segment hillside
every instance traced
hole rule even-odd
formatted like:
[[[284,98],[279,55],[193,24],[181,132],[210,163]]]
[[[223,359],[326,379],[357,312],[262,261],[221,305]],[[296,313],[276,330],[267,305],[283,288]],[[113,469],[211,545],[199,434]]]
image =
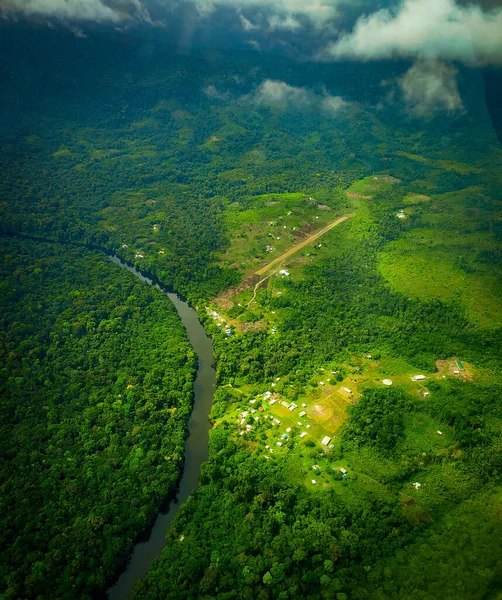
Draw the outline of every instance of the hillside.
[[[0,227],[2,234],[2,352],[3,502],[1,593],[10,599],[87,598],[104,591],[131,548],[177,483],[193,388],[195,358],[174,308],[165,297],[118,271],[96,248],[111,250],[189,300],[214,343],[217,384],[211,416],[210,455],[202,470],[200,489],[181,508],[168,533],[166,547],[135,591],[135,600],[224,599],[495,599],[501,588],[501,524],[502,200],[501,150],[487,114],[478,70],[462,66],[459,79],[465,109],[457,114],[423,118],[387,101],[387,85],[410,66],[403,61],[308,63],[250,52],[181,52],[165,44],[94,31],[86,39],[58,29],[58,43],[47,45],[48,32],[30,32],[33,55],[23,51],[23,31],[0,38],[5,85],[0,89]],[[11,234],[34,236],[46,242],[13,238]]]

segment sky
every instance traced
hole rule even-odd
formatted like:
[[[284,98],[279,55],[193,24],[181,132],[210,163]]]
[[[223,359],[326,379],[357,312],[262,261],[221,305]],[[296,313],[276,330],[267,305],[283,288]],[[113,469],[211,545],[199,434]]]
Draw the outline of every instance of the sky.
[[[411,59],[456,61],[466,64],[502,64],[502,6],[494,0],[480,0],[476,3],[464,0],[220,0],[0,0],[0,15],[5,19],[28,19],[77,25],[81,28],[94,24],[122,27],[147,26],[154,28],[169,28],[169,24],[184,15],[200,31],[206,28],[216,30],[220,27],[229,29],[251,47],[260,49],[269,38],[298,47],[313,60],[384,60],[398,57]]]
[[[409,70],[393,83],[393,94],[399,93],[413,115],[426,116],[434,112],[461,113],[464,107],[458,88],[457,77],[459,67],[470,66],[502,65],[502,0],[350,0],[0,0],[0,16],[6,21],[33,20],[43,25],[59,24],[70,28],[79,36],[85,36],[86,29],[98,26],[114,28],[126,32],[139,28],[149,30],[175,43],[188,46],[224,40],[228,43],[262,53],[279,50],[304,61],[324,62],[341,61],[369,62],[405,59],[411,62]],[[304,103],[324,107],[341,103],[328,97],[315,98],[309,90],[295,89],[286,82],[273,82],[261,90],[263,99],[283,105]],[[170,40],[175,30],[178,39]]]

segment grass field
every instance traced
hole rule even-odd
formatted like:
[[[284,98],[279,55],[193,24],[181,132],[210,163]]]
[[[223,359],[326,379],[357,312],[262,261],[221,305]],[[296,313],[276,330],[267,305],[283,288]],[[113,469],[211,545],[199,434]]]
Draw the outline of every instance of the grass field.
[[[498,327],[502,326],[502,271],[499,263],[490,260],[490,256],[497,257],[501,251],[501,245],[492,232],[496,222],[495,211],[498,207],[476,186],[457,192],[430,197],[408,194],[402,202],[414,206],[414,212],[411,216],[411,226],[401,238],[388,244],[380,255],[379,269],[382,274],[394,289],[412,297],[460,302],[468,319],[484,328]]]
[[[229,248],[220,259],[221,266],[234,266],[246,275],[256,271],[276,258],[291,249],[298,243],[335,220],[338,215],[335,203],[326,204],[326,199],[318,199],[305,193],[289,193],[285,194],[268,194],[242,199],[242,201],[231,205],[226,212],[226,222],[230,238]]]
[[[428,394],[427,382],[448,378],[493,383],[493,373],[464,362],[464,370],[456,375],[455,357],[437,362],[437,372],[426,372],[398,357],[378,354],[378,359],[357,355],[342,365],[320,364],[295,402],[299,406],[291,412],[281,401],[290,402],[288,377],[269,382],[260,392],[270,391],[276,401],[271,404],[256,396],[264,409],[255,423],[260,433],[248,447],[271,460],[278,456],[287,456],[294,466],[292,477],[314,491],[331,487],[349,500],[363,490],[384,496],[390,494],[387,484],[395,479],[406,479],[398,491],[404,503],[416,503],[408,510],[411,520],[423,519],[443,494],[441,485],[453,486],[458,474],[439,464],[455,445],[452,430],[423,413],[412,413],[405,416],[405,436],[396,449],[403,461],[389,460],[369,447],[344,453],[343,462],[337,460],[341,431],[348,418],[350,405],[356,403],[366,388],[384,387],[383,380],[390,379],[420,403]],[[485,327],[502,325],[502,289],[485,257],[498,248],[491,232],[482,226],[493,208],[480,187],[471,187],[456,193],[427,195],[407,190],[403,192],[402,209],[407,217],[402,235],[386,244],[378,259],[378,269],[394,290],[413,297],[461,303],[472,322]],[[238,264],[240,269],[248,273],[270,262],[291,243],[288,239],[275,240],[273,253],[264,252],[264,248],[277,233],[292,232],[294,227],[321,226],[333,219],[333,211],[321,211],[302,194],[282,194],[253,197],[231,207],[227,214],[227,224],[232,235],[231,245],[221,262]],[[320,247],[305,248],[290,258],[291,279],[299,280],[307,275],[306,266],[330,258],[350,239],[364,238],[371,223],[371,204],[376,193],[388,191],[400,181],[388,175],[372,175],[352,184],[345,193],[355,214],[348,229],[337,228],[327,234]],[[226,320],[239,329],[253,312],[253,326],[271,335],[282,327],[281,309],[269,310],[266,298],[288,293],[286,282],[275,273],[257,291],[255,301],[238,318]],[[252,388],[243,385],[242,406],[228,417],[240,423],[239,413],[253,397]],[[242,291],[233,298],[234,305],[246,306],[254,296],[251,288]],[[416,490],[405,477],[409,469],[421,472],[422,489]],[[340,480],[339,466],[348,470],[348,479]],[[331,448],[325,448],[320,443],[324,436],[329,436]],[[262,429],[258,422],[275,422],[272,428]],[[344,374],[342,381],[337,381],[335,372],[341,368]],[[411,380],[417,373],[426,376],[424,381]]]

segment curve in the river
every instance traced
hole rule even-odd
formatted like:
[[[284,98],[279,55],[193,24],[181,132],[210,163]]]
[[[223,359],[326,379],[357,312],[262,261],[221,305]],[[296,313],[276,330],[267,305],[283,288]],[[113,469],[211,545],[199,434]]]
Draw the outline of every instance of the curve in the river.
[[[108,591],[108,600],[125,600],[131,596],[134,583],[138,580],[144,578],[152,562],[161,552],[165,544],[165,536],[170,525],[182,505],[193,491],[197,489],[201,465],[208,457],[209,429],[210,429],[209,416],[216,383],[216,374],[212,364],[213,347],[211,339],[207,335],[198,319],[197,312],[175,294],[168,292],[155,282],[130,265],[115,256],[110,256],[113,262],[128,270],[144,282],[155,287],[167,295],[172,301],[186,329],[192,347],[198,357],[198,369],[194,385],[194,394],[193,409],[188,425],[188,436],[185,443],[184,468],[176,498],[170,502],[167,512],[159,514],[153,526],[148,540],[139,542],[134,547],[132,556],[126,568],[117,581]]]

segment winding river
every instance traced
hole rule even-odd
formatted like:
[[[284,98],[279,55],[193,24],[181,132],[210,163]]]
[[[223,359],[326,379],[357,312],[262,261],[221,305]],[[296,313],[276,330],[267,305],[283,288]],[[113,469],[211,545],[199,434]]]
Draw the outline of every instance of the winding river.
[[[125,571],[121,574],[117,582],[108,591],[108,600],[125,600],[131,596],[134,583],[138,580],[144,578],[152,562],[161,552],[165,545],[165,536],[170,525],[182,505],[193,491],[198,488],[198,479],[202,463],[207,460],[210,424],[208,418],[211,407],[216,384],[216,374],[212,364],[213,345],[198,319],[197,312],[175,294],[168,292],[157,283],[117,257],[111,255],[110,260],[131,272],[142,281],[157,288],[168,296],[173,303],[186,329],[190,343],[198,358],[198,369],[194,385],[194,400],[192,413],[188,425],[188,436],[185,443],[184,468],[176,497],[170,503],[166,512],[158,514],[148,539],[137,543],[134,547],[132,556]]]

